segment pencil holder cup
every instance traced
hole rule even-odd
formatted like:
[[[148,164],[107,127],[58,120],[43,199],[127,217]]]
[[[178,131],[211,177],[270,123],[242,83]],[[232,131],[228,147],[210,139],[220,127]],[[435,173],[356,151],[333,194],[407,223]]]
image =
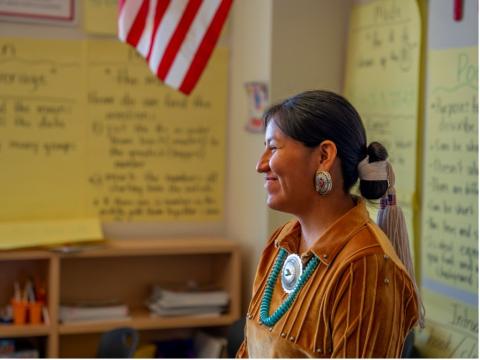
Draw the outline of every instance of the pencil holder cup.
[[[29,319],[31,324],[40,324],[42,319],[42,312],[43,304],[40,302],[34,302],[28,304],[29,312]]]
[[[24,301],[11,300],[13,301],[11,302],[12,306],[13,320],[15,325],[21,325],[25,324],[27,315],[27,303]]]

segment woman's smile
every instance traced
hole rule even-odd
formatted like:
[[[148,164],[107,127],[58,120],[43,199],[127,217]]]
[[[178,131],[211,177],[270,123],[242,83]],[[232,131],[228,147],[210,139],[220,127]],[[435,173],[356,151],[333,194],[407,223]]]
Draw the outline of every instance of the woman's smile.
[[[270,192],[274,187],[278,181],[278,179],[277,177],[272,175],[269,175],[265,177],[265,185],[264,185],[267,190],[268,191]]]

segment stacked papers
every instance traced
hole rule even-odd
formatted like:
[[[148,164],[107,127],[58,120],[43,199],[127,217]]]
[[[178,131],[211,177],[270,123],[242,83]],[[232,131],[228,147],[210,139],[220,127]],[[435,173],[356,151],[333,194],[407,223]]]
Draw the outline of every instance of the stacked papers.
[[[129,314],[128,307],[124,304],[119,304],[117,305],[106,305],[98,306],[88,305],[66,306],[64,305],[60,306],[59,316],[61,323],[66,323],[90,321],[115,320],[125,320],[129,319]]]
[[[153,289],[151,297],[146,303],[153,315],[166,316],[197,315],[209,316],[210,315],[220,315],[225,309],[229,302],[229,294],[225,291],[189,291],[181,292],[166,290],[156,286]]]

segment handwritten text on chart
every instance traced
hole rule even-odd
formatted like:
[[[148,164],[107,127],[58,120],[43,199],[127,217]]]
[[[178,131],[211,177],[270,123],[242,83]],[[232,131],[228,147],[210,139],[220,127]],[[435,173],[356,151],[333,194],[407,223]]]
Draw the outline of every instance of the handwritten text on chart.
[[[81,42],[18,40],[5,39],[0,46],[0,160],[9,171],[0,176],[4,214],[0,208],[0,218],[4,221],[67,217],[98,216],[104,221],[182,221],[219,220],[223,212],[224,163],[225,157],[226,51],[218,48],[210,62],[212,71],[207,68],[196,91],[187,97],[164,86],[149,70],[145,61],[133,48],[115,41],[95,41]]]
[[[102,52],[102,56],[94,56],[89,60],[87,101],[90,118],[88,134],[91,144],[89,150],[92,157],[96,157],[95,165],[90,170],[89,185],[93,195],[92,204],[103,219],[128,221],[161,219],[172,220],[219,219],[222,213],[223,201],[224,134],[225,120],[223,111],[226,98],[214,91],[223,80],[217,76],[217,84],[213,86],[210,78],[209,91],[205,91],[205,86],[188,97],[170,90],[151,74],[142,58],[132,48],[107,44],[108,50],[103,49],[104,43],[91,43],[91,54]]]
[[[454,301],[451,297],[439,296],[437,293],[424,289],[423,295],[424,301],[427,307],[427,317],[426,329],[416,333],[416,343],[422,350],[422,356],[427,357],[460,358],[478,358],[478,312],[477,303],[468,305],[460,301]]]
[[[423,227],[424,268],[426,276],[451,286],[475,293],[478,289],[478,139],[478,85],[471,79],[478,75],[478,66],[473,52],[458,51],[452,54],[431,52],[434,73],[430,77],[438,80],[432,82],[428,100],[427,123],[427,149],[425,167],[425,184],[426,188]],[[450,67],[440,66],[441,56],[450,56]]]
[[[389,153],[389,158],[397,173],[408,174],[408,176],[397,177],[395,185],[399,193],[411,199],[415,189],[415,171],[418,88],[419,43],[420,39],[420,21],[417,7],[414,1],[387,0],[355,5],[351,17],[347,66],[347,79],[345,91],[346,96],[358,110],[365,126],[368,142],[379,141],[386,147]]]
[[[87,210],[86,187],[82,184],[85,177],[85,142],[83,137],[84,131],[82,93],[84,86],[83,66],[81,62],[81,46],[73,42],[61,42],[38,40],[5,39],[0,42],[0,158],[4,170],[0,176],[0,189],[3,206],[0,210],[0,220],[5,221],[24,221],[91,217]]]
[[[426,326],[431,326],[431,331],[428,339],[425,344],[425,348],[427,352],[424,356],[435,357],[462,358],[476,358],[478,355],[478,341],[476,336],[468,336],[461,332],[457,332],[450,327],[441,327],[433,323]]]

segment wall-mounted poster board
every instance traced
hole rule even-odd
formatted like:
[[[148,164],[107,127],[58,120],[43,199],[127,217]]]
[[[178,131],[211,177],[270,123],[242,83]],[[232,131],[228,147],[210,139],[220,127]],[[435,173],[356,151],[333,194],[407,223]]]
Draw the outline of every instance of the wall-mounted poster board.
[[[14,224],[31,221],[59,221],[93,217],[105,222],[185,222],[218,221],[223,218],[224,192],[227,56],[226,48],[216,49],[195,91],[187,97],[163,85],[150,71],[145,61],[132,47],[115,40],[80,41],[0,39],[0,70],[0,161],[7,171],[0,172],[0,195],[3,205],[0,209],[0,223],[9,224],[8,241],[0,226],[0,248],[13,247],[17,240],[11,237]]]
[[[478,0],[464,1],[462,21],[454,21],[452,2],[447,0],[429,1],[428,47],[426,65],[425,131],[421,251],[422,275],[422,291],[426,309],[426,329],[418,333],[417,344],[424,357],[463,358],[478,358],[478,35]]]

